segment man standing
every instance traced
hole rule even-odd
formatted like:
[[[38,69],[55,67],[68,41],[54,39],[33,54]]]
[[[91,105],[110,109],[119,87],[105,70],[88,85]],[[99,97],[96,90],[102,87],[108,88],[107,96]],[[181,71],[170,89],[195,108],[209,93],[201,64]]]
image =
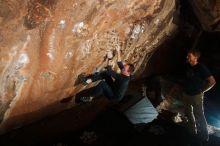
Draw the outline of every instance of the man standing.
[[[185,81],[183,98],[185,103],[185,113],[187,117],[189,126],[190,129],[189,129],[192,134],[198,134],[198,137],[205,141],[208,141],[209,137],[207,127],[207,123],[204,115],[203,100],[204,96],[204,92],[208,91],[209,90],[214,86],[216,82],[215,79],[206,66],[198,62],[199,56],[200,58],[200,54],[201,53],[196,50],[189,50],[187,54],[187,62],[188,62],[190,66],[188,68],[186,72],[186,81]]]
[[[91,88],[83,92],[87,92],[87,94],[86,96],[77,95],[76,98],[76,99],[79,97],[79,101],[84,102],[91,102],[96,96],[103,95],[109,99],[110,100],[116,101],[120,101],[123,97],[128,87],[129,82],[131,78],[131,74],[133,73],[134,69],[134,65],[132,64],[122,64],[121,60],[120,47],[116,48],[117,54],[117,64],[121,71],[121,73],[119,74],[112,70],[111,64],[106,67],[106,71],[100,72],[97,73],[86,77],[80,78],[82,79],[82,83],[86,84],[97,81],[97,80],[101,80],[97,86]],[[109,56],[108,59],[110,59]]]

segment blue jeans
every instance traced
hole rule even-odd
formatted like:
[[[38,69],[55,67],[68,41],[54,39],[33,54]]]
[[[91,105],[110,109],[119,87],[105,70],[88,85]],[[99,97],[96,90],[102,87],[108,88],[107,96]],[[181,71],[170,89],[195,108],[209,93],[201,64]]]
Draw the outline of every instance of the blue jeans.
[[[100,95],[104,95],[105,96],[110,100],[114,100],[115,97],[111,86],[105,81],[101,81],[97,86],[93,87],[89,94],[91,96],[95,97]]]
[[[76,97],[89,96],[97,97],[98,96],[103,95],[109,99],[110,100],[117,100],[116,95],[115,97],[113,89],[114,87],[114,82],[111,76],[107,75],[108,74],[104,71],[105,72],[100,72],[87,76],[87,80],[88,78],[92,79],[93,82],[100,80],[102,80],[98,85],[88,89],[82,91],[76,95]]]

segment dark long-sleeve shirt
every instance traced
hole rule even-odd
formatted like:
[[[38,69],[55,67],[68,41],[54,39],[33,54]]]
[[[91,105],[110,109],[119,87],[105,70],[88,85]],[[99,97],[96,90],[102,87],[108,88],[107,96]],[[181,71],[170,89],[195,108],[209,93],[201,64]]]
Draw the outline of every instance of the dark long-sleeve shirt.
[[[116,98],[122,98],[124,96],[129,84],[130,78],[130,76],[126,76],[122,74],[119,74],[112,70],[111,66],[108,66],[107,69],[107,74],[115,79],[113,85],[112,89]],[[122,63],[123,62],[117,62],[119,68],[122,70],[124,66]]]

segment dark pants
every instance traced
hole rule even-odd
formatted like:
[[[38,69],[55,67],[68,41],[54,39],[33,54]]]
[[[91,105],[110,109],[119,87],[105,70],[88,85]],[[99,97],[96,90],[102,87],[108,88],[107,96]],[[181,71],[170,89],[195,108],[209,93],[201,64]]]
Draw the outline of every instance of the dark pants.
[[[113,79],[109,76],[108,76],[106,72],[99,72],[101,73],[96,73],[88,76],[87,78],[93,79],[91,80],[94,82],[100,80],[101,80],[97,86],[93,87],[83,91],[81,95],[77,95],[80,96],[89,96],[96,97],[102,95],[103,95],[109,99],[110,100],[115,100],[116,97],[115,97],[113,89],[114,85],[114,83]]]
[[[111,87],[107,82],[103,81],[101,81],[97,86],[93,87],[90,93],[88,94],[91,96],[95,97],[101,95],[102,95],[106,96],[109,100],[113,100],[114,99],[114,95],[113,91]]]
[[[185,93],[184,92],[183,97],[185,105],[185,112],[188,119],[188,123],[189,129],[193,134],[197,134],[199,135],[201,139],[205,140],[205,141],[209,139],[209,135],[208,132],[206,119],[204,113],[203,103],[204,97],[203,93],[198,94],[193,96],[190,96]]]

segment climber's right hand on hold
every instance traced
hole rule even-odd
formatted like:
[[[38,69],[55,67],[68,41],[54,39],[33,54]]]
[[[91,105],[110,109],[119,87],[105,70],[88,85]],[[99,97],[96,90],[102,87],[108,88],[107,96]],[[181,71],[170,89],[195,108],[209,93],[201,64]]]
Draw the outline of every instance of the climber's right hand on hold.
[[[113,52],[110,50],[107,51],[107,56],[108,60],[111,60],[113,57]]]

